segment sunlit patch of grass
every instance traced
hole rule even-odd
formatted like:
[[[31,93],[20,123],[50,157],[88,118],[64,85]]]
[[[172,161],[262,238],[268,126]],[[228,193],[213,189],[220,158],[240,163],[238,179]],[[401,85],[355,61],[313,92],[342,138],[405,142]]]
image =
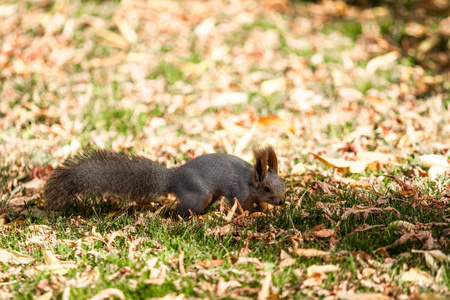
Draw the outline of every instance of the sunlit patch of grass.
[[[356,21],[348,20],[345,20],[341,21],[336,21],[329,25],[325,25],[322,29],[321,32],[328,35],[337,31],[341,32],[344,36],[348,37],[354,41],[358,38],[358,36],[362,34],[362,27],[360,23]]]
[[[173,65],[165,61],[162,61],[156,68],[156,69],[152,71],[152,73],[147,76],[147,79],[155,79],[159,77],[157,76],[162,76],[167,82],[169,85],[173,85],[175,82],[180,81],[184,81],[186,80],[185,76],[182,71]]]

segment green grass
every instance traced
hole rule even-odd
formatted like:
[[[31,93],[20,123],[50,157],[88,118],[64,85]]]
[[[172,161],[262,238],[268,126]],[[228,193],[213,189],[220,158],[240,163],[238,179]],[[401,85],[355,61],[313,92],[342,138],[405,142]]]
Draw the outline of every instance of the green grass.
[[[360,192],[353,190],[344,190],[332,197],[300,190],[297,195],[291,192],[291,196],[302,196],[302,206],[297,208],[294,203],[286,205],[269,216],[255,219],[245,226],[234,225],[230,233],[223,236],[207,235],[208,230],[228,224],[223,220],[206,216],[202,219],[183,221],[163,218],[144,213],[129,214],[125,212],[113,217],[104,212],[91,214],[80,220],[86,220],[76,225],[75,217],[52,217],[48,220],[27,218],[25,225],[50,225],[57,239],[78,239],[90,233],[93,225],[102,236],[117,230],[125,231],[125,236],[117,237],[110,252],[102,242],[97,241],[91,244],[83,244],[78,251],[64,244],[40,246],[26,244],[27,237],[37,234],[28,229],[11,227],[0,238],[0,243],[10,249],[30,255],[38,262],[43,260],[43,250],[47,249],[61,256],[62,260],[75,262],[78,267],[64,275],[66,279],[79,277],[81,272],[92,267],[97,267],[100,277],[96,284],[81,288],[73,287],[70,291],[70,296],[85,299],[106,288],[115,287],[124,292],[127,298],[137,298],[160,297],[171,292],[188,296],[217,298],[217,294],[197,288],[200,282],[217,283],[219,276],[227,280],[241,280],[243,275],[250,280],[242,286],[259,287],[259,280],[263,279],[262,273],[251,263],[236,265],[235,261],[240,249],[247,246],[251,249],[249,257],[257,258],[264,263],[263,270],[273,272],[272,283],[279,292],[285,290],[286,286],[294,287],[291,296],[295,298],[305,298],[295,287],[302,282],[297,275],[299,271],[304,277],[306,268],[315,264],[331,263],[341,266],[341,271],[329,276],[322,287],[330,288],[346,278],[351,286],[355,286],[359,292],[372,290],[361,285],[355,274],[361,262],[350,254],[362,251],[372,255],[376,262],[383,263],[385,258],[374,253],[379,247],[388,247],[388,252],[393,259],[412,248],[418,249],[423,245],[417,241],[394,247],[389,247],[401,236],[393,229],[387,226],[397,220],[423,224],[442,219],[446,211],[420,207],[410,210],[409,200],[394,192],[383,195],[389,200],[384,206],[375,205],[380,195],[372,191]],[[330,259],[296,257],[296,262],[282,271],[278,270],[281,250],[288,251],[292,246],[291,236],[295,232],[302,232],[306,237],[301,248],[329,249],[328,240],[308,237],[309,230],[318,224],[324,224],[326,228],[336,228],[328,219],[340,223],[336,236],[338,243]],[[9,287],[18,299],[30,299],[42,293],[36,286],[43,279],[52,280],[52,272],[39,272],[30,276],[21,273],[12,276],[11,280],[18,280]],[[360,215],[351,215],[347,220],[341,220],[342,213],[347,208],[360,204],[381,207],[391,206],[400,212],[400,216],[390,211],[369,215],[366,219]],[[155,257],[162,264],[168,265],[166,282],[159,286],[149,285],[144,282],[151,277],[151,272],[145,268],[146,261]],[[211,268],[203,275],[196,275],[196,269],[189,268],[202,260],[225,259],[224,263],[218,267]],[[169,264],[169,256],[177,258],[181,249],[184,253],[184,262],[187,272],[194,272],[189,276],[181,276],[177,264]],[[424,268],[424,262],[420,255],[414,254],[408,258],[404,257],[400,261],[410,267]],[[386,271],[403,292],[408,292],[409,283],[399,283],[396,277],[401,271],[401,264]],[[128,259],[128,248],[132,240],[141,237],[146,240],[136,248],[139,258],[135,260]],[[341,203],[329,218],[316,206],[317,201],[328,203]],[[350,232],[362,224],[383,225],[358,234],[347,236]],[[132,270],[112,281],[107,278],[125,266]],[[447,287],[450,283],[447,262],[443,277]],[[442,235],[442,228],[436,227],[431,229],[433,236]],[[63,291],[54,288],[54,296],[59,297]],[[344,271],[349,271],[353,274],[348,278]],[[1,268],[6,271],[10,268],[5,265]],[[91,255],[89,251],[96,251],[97,255]],[[245,242],[251,235],[255,236]]]

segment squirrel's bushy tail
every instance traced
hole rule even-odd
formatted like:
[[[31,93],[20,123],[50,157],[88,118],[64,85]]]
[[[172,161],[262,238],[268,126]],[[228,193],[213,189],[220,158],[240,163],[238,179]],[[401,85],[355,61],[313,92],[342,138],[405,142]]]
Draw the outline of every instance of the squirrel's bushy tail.
[[[153,198],[171,192],[170,179],[172,171],[148,159],[135,156],[129,156],[123,153],[117,153],[101,150],[90,150],[69,159],[62,165],[56,169],[54,173],[47,182],[45,186],[45,196],[46,202],[45,206],[50,209],[57,209],[75,198],[76,195],[81,195],[94,197],[111,194],[134,200]]]

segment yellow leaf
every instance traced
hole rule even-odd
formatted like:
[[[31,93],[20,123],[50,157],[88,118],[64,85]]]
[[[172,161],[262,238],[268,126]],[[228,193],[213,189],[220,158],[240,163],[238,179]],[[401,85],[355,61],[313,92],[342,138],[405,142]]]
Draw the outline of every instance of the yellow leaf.
[[[259,127],[269,127],[271,126],[287,130],[291,132],[295,132],[293,127],[289,122],[282,118],[276,115],[267,115],[269,116],[262,117],[258,119],[257,123]]]
[[[342,159],[340,159],[332,158],[311,153],[317,159],[325,164],[330,167],[336,168],[339,172],[344,173],[359,173],[363,172],[366,168],[368,163],[368,161],[349,161]]]
[[[263,95],[270,95],[277,92],[284,92],[286,87],[286,81],[284,77],[280,77],[275,79],[267,80],[261,83],[261,87],[260,90]]]
[[[399,56],[399,53],[395,51],[388,53],[387,54],[376,57],[369,61],[366,67],[366,71],[367,70],[369,74],[374,74],[378,69],[387,67],[392,66]]]
[[[36,259],[32,257],[13,250],[1,249],[0,250],[0,262],[4,263],[5,264],[26,264],[31,262],[35,260]]]
[[[232,207],[225,218],[226,221],[229,222],[231,221],[237,208],[237,203],[239,202],[235,201],[234,205]]]
[[[429,178],[434,180],[441,176],[443,176],[447,173],[450,172],[450,168],[447,168],[439,166],[433,166],[428,170],[428,174],[427,172]]]
[[[299,163],[295,165],[294,166],[291,171],[291,175],[300,175],[306,172],[307,170],[304,164],[303,163]]]
[[[403,281],[417,283],[423,283],[428,284],[426,283],[431,283],[430,275],[426,272],[420,270],[416,268],[411,268],[406,272],[402,274],[401,279]]]
[[[44,250],[43,252],[43,256],[45,261],[47,265],[59,265],[60,263],[60,261],[56,258],[52,252],[48,250]]]
[[[419,161],[420,160],[422,164],[429,167],[438,166],[446,168],[450,168],[450,165],[445,157],[441,155],[429,154],[427,155],[423,155],[419,157]]]
[[[340,267],[335,265],[329,264],[327,265],[313,265],[307,268],[307,277],[314,277],[314,276],[332,272],[336,272],[340,270]]]
[[[330,255],[330,252],[326,251],[324,251],[312,248],[306,249],[299,248],[295,248],[293,251],[293,253],[299,256],[306,257],[321,257]]]

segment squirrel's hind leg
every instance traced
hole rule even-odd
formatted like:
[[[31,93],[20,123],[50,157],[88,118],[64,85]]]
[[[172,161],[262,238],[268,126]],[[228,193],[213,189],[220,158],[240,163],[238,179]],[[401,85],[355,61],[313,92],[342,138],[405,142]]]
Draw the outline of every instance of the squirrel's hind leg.
[[[212,204],[215,198],[212,193],[202,193],[188,192],[184,192],[183,194],[178,196],[179,202],[176,208],[177,213],[184,218],[189,217],[192,213],[198,215],[202,214],[205,210],[208,207]]]

